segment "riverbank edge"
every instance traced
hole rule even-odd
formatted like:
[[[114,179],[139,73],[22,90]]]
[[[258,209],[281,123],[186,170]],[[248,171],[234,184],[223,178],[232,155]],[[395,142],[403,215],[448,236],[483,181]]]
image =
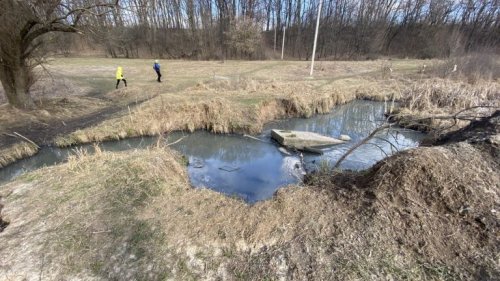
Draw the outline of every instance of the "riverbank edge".
[[[39,147],[31,143],[24,141],[20,141],[15,143],[14,143],[8,147],[4,148],[0,150],[0,169],[4,168],[14,163],[23,159],[31,157],[35,155],[39,152]]]
[[[208,122],[203,122],[203,118],[198,119],[197,123],[188,123],[181,119],[174,121],[170,130],[153,132],[139,129],[135,130],[129,130],[116,133],[112,133],[98,137],[96,136],[92,137],[82,136],[82,132],[89,127],[61,136],[57,136],[48,144],[60,147],[69,147],[79,145],[120,140],[138,137],[153,136],[157,136],[175,131],[184,131],[193,132],[197,130],[205,130],[212,133],[231,134],[257,134],[261,132],[265,124],[276,120],[301,117],[302,118],[309,118],[317,114],[327,114],[336,106],[357,100],[384,101],[390,94],[383,96],[372,96],[360,94],[354,95],[349,95],[334,93],[327,95],[321,95],[317,98],[305,101],[299,99],[295,96],[288,98],[276,98],[273,100],[260,102],[255,108],[238,107],[238,115],[244,115],[247,119],[244,125],[226,120],[220,120],[217,122],[211,122],[209,116],[205,117]],[[26,158],[36,155],[39,149],[33,145],[24,141],[20,141],[0,150],[0,169]],[[218,103],[206,102],[201,102],[193,105],[193,108],[205,113],[222,109],[217,107]],[[217,123],[226,123],[229,125],[222,128]],[[222,116],[232,117],[231,115],[221,111]],[[222,107],[223,110],[228,107]],[[110,119],[104,119],[103,122]]]
[[[172,276],[185,280],[189,276],[257,276],[263,279],[267,276],[279,276],[283,272],[268,261],[282,258],[287,279],[329,279],[341,273],[339,280],[358,280],[364,276],[386,277],[389,273],[398,279],[423,280],[474,279],[479,275],[489,277],[496,276],[495,262],[487,253],[495,250],[495,213],[491,212],[496,200],[494,196],[498,165],[490,150],[494,148],[488,141],[470,143],[466,140],[432,147],[422,147],[399,153],[384,160],[364,173],[330,173],[313,175],[304,188],[280,188],[272,199],[251,206],[211,190],[190,188],[180,153],[160,147],[126,153],[98,152],[94,155],[74,157],[67,163],[29,174],[11,183],[4,192],[6,221],[12,223],[6,229],[6,236],[16,232],[29,217],[29,229],[36,229],[40,223],[54,227],[58,231],[36,232],[26,231],[29,243],[55,243],[49,254],[78,262],[60,263],[47,259],[48,272],[94,276],[108,273],[110,268],[121,268],[114,274],[164,274],[147,269],[150,262],[157,262]],[[15,260],[10,260],[11,273],[23,272],[29,275],[37,263],[22,262],[25,256],[19,254]],[[125,260],[114,259],[124,241],[132,241],[126,252],[140,258]],[[453,178],[460,188],[450,188],[450,183],[436,184],[436,179]],[[26,236],[11,236],[15,240],[8,245],[14,250]],[[471,126],[470,132],[478,131],[498,118],[491,118],[482,126]],[[86,245],[99,250],[99,255],[95,255],[77,245]],[[66,217],[64,228],[56,217]],[[462,168],[464,159],[474,164]],[[463,211],[464,202],[474,207]],[[65,237],[79,237],[76,241],[67,241]],[[478,185],[477,173],[483,181]],[[315,275],[308,276],[311,267]],[[126,220],[115,219],[117,214]],[[353,261],[358,267],[349,267]],[[322,270],[336,268],[335,272]],[[37,193],[44,194],[42,201]],[[208,268],[204,264],[216,264]],[[457,226],[463,231],[455,232]],[[86,215],[93,210],[92,216]]]

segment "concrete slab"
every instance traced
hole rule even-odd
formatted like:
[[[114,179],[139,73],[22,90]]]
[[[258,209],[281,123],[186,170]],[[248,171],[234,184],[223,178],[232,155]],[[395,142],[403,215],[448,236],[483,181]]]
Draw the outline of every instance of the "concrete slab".
[[[324,136],[316,133],[303,131],[298,131],[284,130],[272,129],[271,132],[271,137],[283,146],[293,148],[300,150],[304,150],[306,148],[310,148],[340,144],[344,143],[344,141],[334,138]]]
[[[341,140],[346,141],[350,141],[352,140],[350,136],[343,134],[341,134],[339,138]]]

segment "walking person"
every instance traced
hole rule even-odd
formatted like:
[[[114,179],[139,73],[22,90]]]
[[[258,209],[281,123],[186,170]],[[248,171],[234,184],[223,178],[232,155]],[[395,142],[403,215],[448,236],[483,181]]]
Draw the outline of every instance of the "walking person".
[[[156,72],[157,76],[157,82],[161,82],[161,76],[159,60],[155,60],[154,63],[153,68]]]
[[[114,88],[118,89],[118,88],[120,81],[123,81],[125,85],[125,87],[127,87],[127,83],[123,75],[123,70],[121,66],[119,66],[116,71],[116,80],[117,78],[116,87]]]

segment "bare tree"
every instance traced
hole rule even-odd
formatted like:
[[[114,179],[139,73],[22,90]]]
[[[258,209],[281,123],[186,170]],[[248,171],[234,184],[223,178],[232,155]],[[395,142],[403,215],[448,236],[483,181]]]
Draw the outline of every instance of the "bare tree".
[[[92,13],[98,15],[106,12],[116,5],[118,1],[97,1],[43,0],[0,0],[0,80],[4,88],[9,103],[14,106],[24,108],[32,107],[33,103],[29,91],[33,81],[33,69],[40,61],[37,51],[44,42],[44,35],[51,32],[67,32],[76,33],[80,32],[78,26],[86,15]]]
[[[11,104],[22,107],[31,105],[28,89],[32,81],[31,68],[36,65],[40,50],[38,46],[45,42],[43,34],[54,31],[60,31],[58,38],[65,38],[65,43],[75,39],[64,32],[78,32],[77,26],[93,29],[87,47],[94,49],[99,46],[111,57],[145,57],[201,59],[228,58],[262,59],[274,45],[285,37],[286,57],[309,60],[317,15],[316,1],[296,0],[120,0],[120,5],[112,8],[114,0],[0,0],[0,56],[1,62],[0,77]],[[500,0],[326,0],[320,19],[317,47],[317,59],[352,59],[375,58],[380,55],[421,58],[446,57],[463,52],[472,52],[485,49],[499,54],[500,38],[498,34],[500,27]],[[282,35],[285,26],[286,36]]]

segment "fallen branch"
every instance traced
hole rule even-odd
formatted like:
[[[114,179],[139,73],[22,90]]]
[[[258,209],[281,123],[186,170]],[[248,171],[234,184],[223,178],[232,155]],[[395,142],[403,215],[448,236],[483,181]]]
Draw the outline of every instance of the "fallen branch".
[[[379,132],[385,129],[391,128],[391,124],[387,124],[377,128],[365,138],[352,147],[338,159],[333,168],[335,169],[339,167],[342,162],[353,152],[358,148],[369,141],[371,139]]]
[[[181,141],[188,136],[184,136],[180,138],[174,142],[166,144],[167,147],[175,144]]]
[[[22,135],[16,132],[13,133],[13,134],[23,139],[37,147],[39,149],[41,148],[34,142],[26,137],[25,137]]]
[[[270,143],[268,142],[255,137],[245,134],[243,136],[251,139],[266,143]]]
[[[471,107],[461,110],[454,114],[450,115],[445,115],[429,116],[410,120],[410,122],[415,122],[427,120],[445,120],[452,119],[456,121],[457,120],[472,121],[479,119],[477,118],[484,118],[488,116],[467,115],[463,116],[458,116],[462,113],[469,111],[473,109],[482,108],[488,108],[496,110],[500,109],[500,108],[496,106],[491,106],[485,105],[483,106],[475,106]]]
[[[488,117],[486,116],[469,115],[463,116],[459,115],[463,113],[469,111],[473,109],[482,108],[488,108],[499,109],[495,106],[491,106],[486,105],[482,106],[475,106],[463,109],[454,114],[450,115],[428,116],[428,117],[413,119],[408,121],[409,123],[414,122],[413,125],[418,125],[419,121],[436,119],[443,120],[448,120],[450,119],[454,121],[454,123],[450,128],[456,125],[458,120],[474,121],[475,120]],[[344,154],[338,159],[333,168],[335,169],[339,167],[342,162],[353,152],[358,148],[366,143],[373,138],[374,138],[377,133],[383,130],[391,128],[391,124],[387,124],[377,128],[373,131],[368,136],[352,147]],[[392,148],[393,144],[386,140],[384,140],[391,144]]]

